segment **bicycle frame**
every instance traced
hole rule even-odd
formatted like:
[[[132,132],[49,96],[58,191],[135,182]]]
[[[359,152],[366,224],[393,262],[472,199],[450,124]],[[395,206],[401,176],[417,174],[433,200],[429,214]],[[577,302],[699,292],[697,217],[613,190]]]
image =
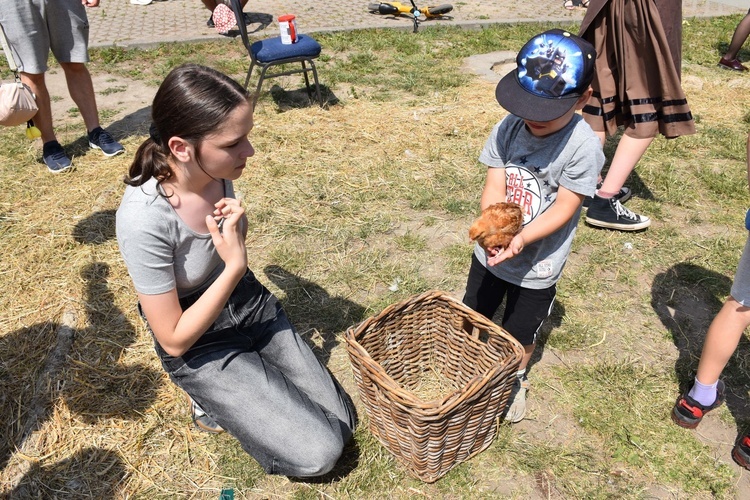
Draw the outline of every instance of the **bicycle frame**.
[[[452,5],[445,4],[435,7],[430,6],[422,8],[418,8],[414,0],[410,0],[411,6],[397,1],[391,1],[374,4],[370,4],[368,8],[373,12],[377,12],[381,14],[388,14],[396,16],[404,14],[410,15],[412,19],[414,28],[412,32],[416,33],[423,16],[426,18],[439,18],[453,9]]]

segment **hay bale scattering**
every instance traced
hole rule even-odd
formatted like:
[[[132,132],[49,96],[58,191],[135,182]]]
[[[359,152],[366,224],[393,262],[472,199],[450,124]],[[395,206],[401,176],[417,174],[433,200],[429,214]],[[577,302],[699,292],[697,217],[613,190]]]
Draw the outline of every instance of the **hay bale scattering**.
[[[434,482],[457,465],[487,448],[493,441],[497,428],[497,419],[505,409],[515,373],[523,355],[522,346],[504,330],[452,297],[438,291],[431,291],[390,306],[378,314],[347,330],[345,338],[357,386],[368,415],[370,432],[415,476],[428,483]]]

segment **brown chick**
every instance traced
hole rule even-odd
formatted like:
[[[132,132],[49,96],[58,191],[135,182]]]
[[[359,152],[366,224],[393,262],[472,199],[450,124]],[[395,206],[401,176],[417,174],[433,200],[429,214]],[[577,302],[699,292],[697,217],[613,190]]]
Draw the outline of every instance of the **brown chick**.
[[[484,249],[498,247],[506,248],[510,243],[513,237],[521,231],[523,222],[523,216],[521,208],[517,203],[500,202],[490,206],[483,210],[481,216],[475,220],[469,230],[469,236],[472,241],[477,241]]]

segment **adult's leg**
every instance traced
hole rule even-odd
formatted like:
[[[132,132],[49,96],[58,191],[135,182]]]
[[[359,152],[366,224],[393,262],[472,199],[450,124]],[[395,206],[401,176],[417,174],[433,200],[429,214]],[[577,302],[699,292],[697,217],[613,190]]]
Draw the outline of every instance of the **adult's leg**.
[[[732,61],[737,58],[738,53],[744,43],[750,34],[750,10],[747,15],[740,21],[735,30],[727,52],[724,54],[723,59],[728,61]]]
[[[41,138],[43,143],[56,140],[53,125],[50,99],[45,79],[45,73],[36,74],[21,72],[21,76],[22,82],[29,86],[32,91],[35,93],[38,110],[33,119],[35,126],[41,131]]]
[[[86,126],[87,132],[89,132],[100,125],[95,95],[91,76],[88,69],[84,63],[60,63],[60,64],[65,74],[67,86],[71,97],[77,106]]]

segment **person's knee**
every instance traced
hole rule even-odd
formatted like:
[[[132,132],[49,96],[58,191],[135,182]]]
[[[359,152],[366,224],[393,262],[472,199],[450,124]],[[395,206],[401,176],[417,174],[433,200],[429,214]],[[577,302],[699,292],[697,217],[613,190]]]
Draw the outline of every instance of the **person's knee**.
[[[333,469],[343,453],[344,443],[338,439],[331,439],[324,441],[317,441],[309,440],[304,447],[300,450],[295,468],[297,470],[292,475],[300,477],[315,477],[325,475]]]
[[[60,65],[67,77],[68,76],[73,76],[84,75],[88,74],[88,69],[84,63],[60,63]]]

